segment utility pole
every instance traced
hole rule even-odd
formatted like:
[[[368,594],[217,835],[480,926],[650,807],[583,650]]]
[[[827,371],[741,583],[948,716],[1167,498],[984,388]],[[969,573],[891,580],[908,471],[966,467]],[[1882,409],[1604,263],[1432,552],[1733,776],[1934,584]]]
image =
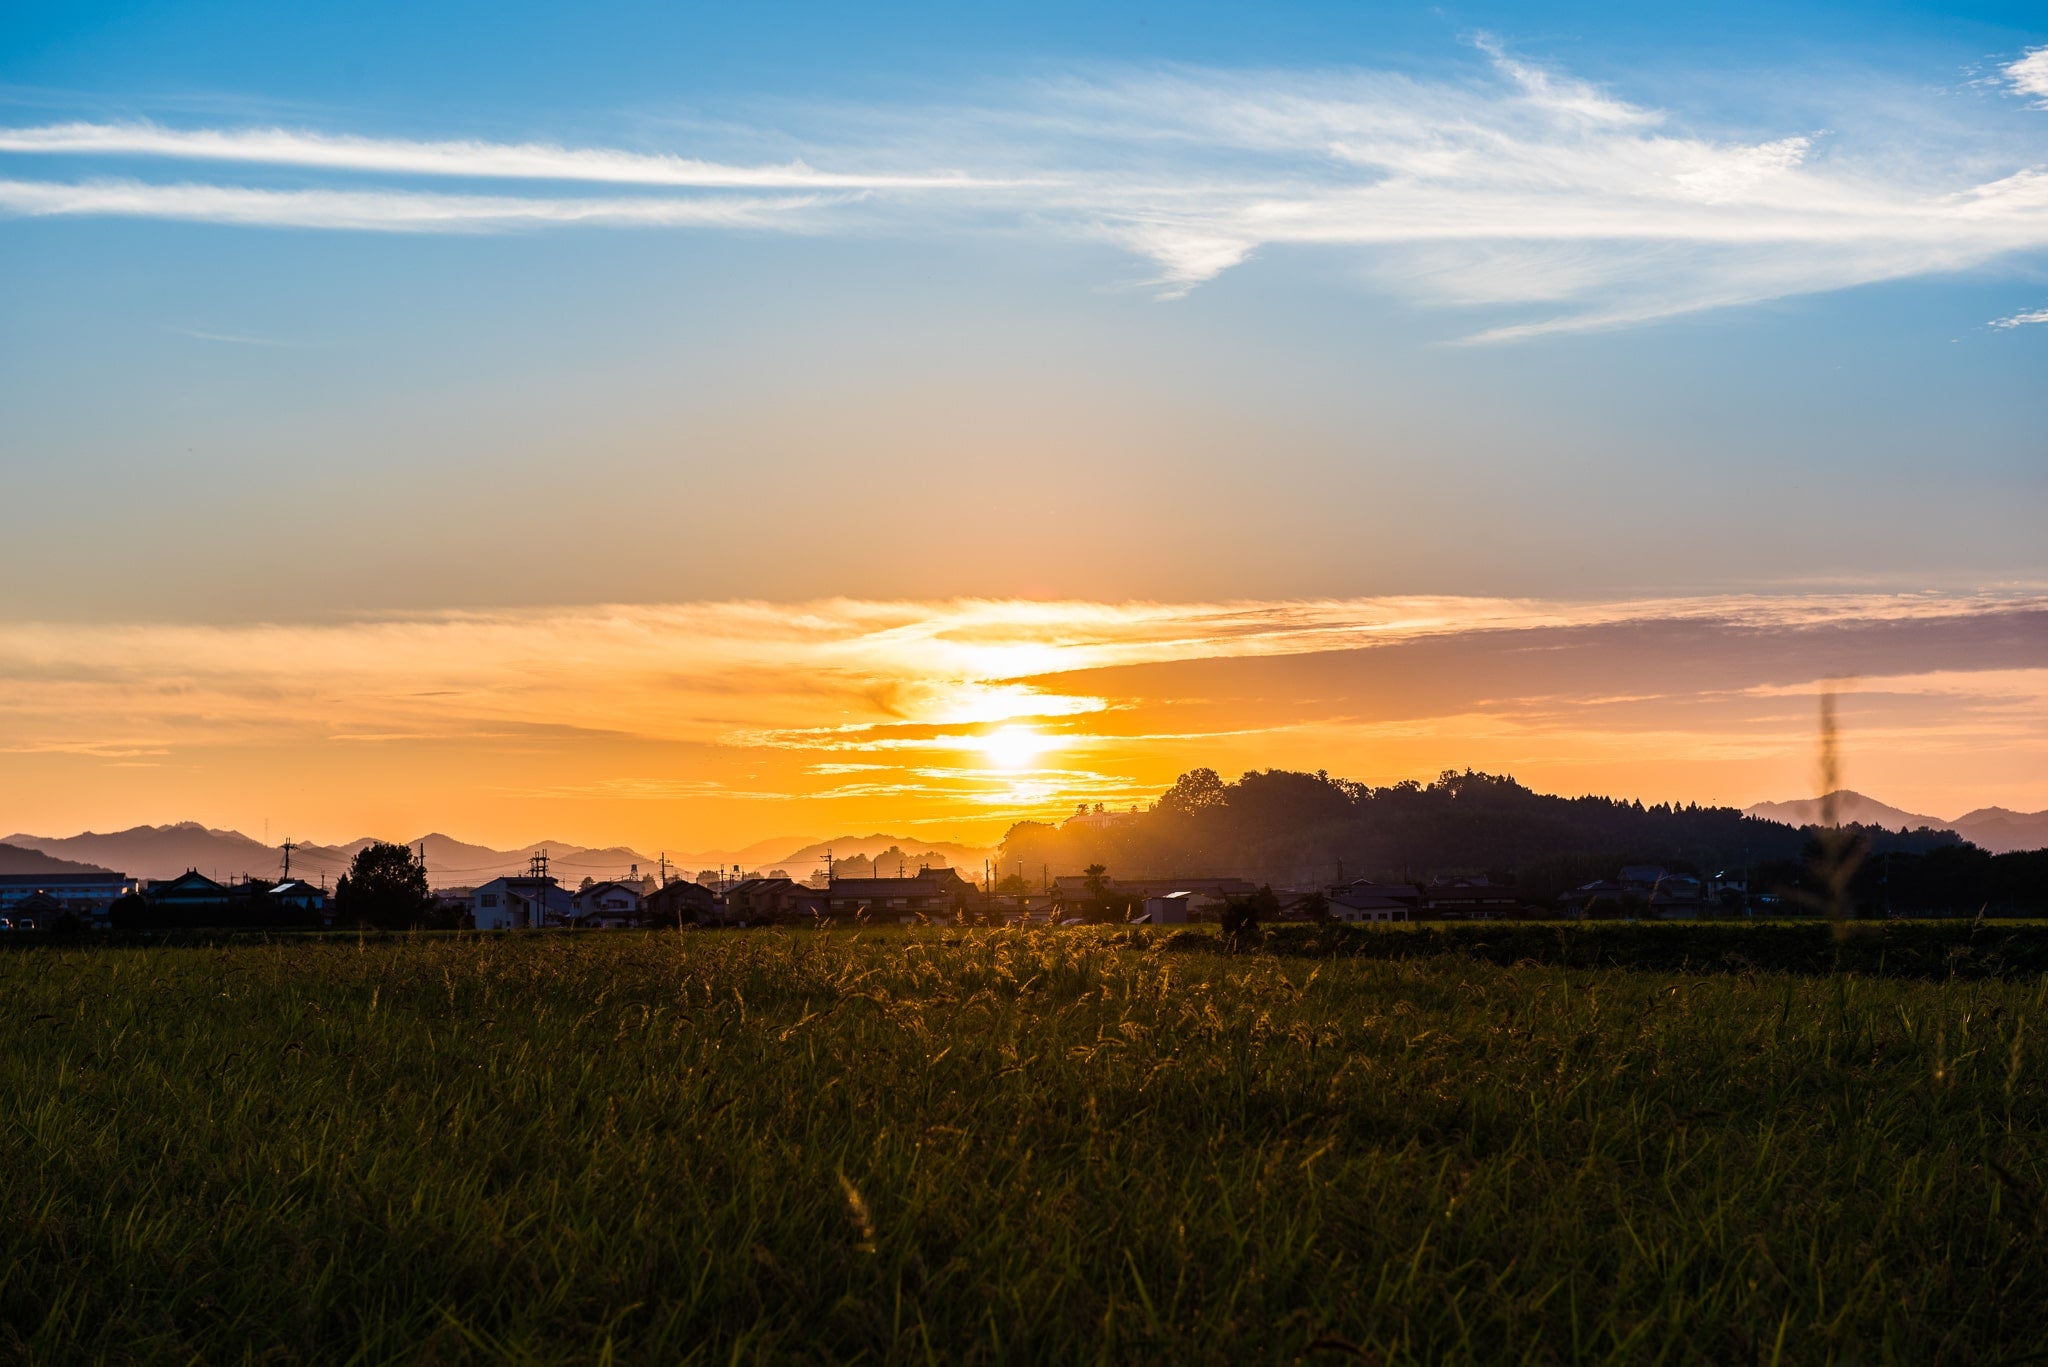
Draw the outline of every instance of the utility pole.
[[[282,846],[283,860],[281,881],[290,881],[290,859],[294,844],[291,838],[287,837]]]

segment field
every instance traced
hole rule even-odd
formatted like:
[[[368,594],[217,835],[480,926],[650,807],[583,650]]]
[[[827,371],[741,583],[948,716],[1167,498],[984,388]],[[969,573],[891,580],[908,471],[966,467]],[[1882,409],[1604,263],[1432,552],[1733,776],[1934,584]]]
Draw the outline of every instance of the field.
[[[931,931],[330,938],[172,948],[42,947],[1,954],[0,1355],[62,1360],[1211,1361],[2007,1362],[2042,1359],[2048,1333],[2043,1070],[2048,981],[2038,974],[1944,978],[1495,964],[1457,953],[1393,959],[1236,954],[1115,931]]]

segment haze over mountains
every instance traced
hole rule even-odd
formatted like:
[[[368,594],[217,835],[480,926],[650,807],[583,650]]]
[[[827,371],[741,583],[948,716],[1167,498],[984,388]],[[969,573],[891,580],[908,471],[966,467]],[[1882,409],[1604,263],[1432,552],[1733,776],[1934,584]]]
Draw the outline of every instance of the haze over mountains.
[[[2048,812],[2022,813],[1998,807],[1979,808],[1952,819],[1912,813],[1847,789],[1832,794],[1837,822],[1910,829],[1950,830],[1990,853],[2003,853],[2048,847]],[[1759,803],[1744,809],[1747,815],[1798,826],[1819,823],[1825,798]]]
[[[65,873],[104,869],[142,878],[172,878],[192,868],[221,880],[248,875],[276,878],[282,870],[280,849],[242,833],[186,822],[59,838],[20,833],[0,838],[0,874]],[[686,877],[738,864],[745,873],[781,869],[800,881],[822,867],[828,850],[836,860],[884,858],[879,873],[893,873],[896,860],[908,871],[924,864],[952,866],[977,879],[990,848],[878,834],[825,840],[798,835],[773,837],[736,850],[667,852],[668,868]],[[548,852],[551,872],[572,888],[586,878],[624,877],[636,865],[643,875],[658,869],[663,851],[651,855],[625,846],[589,847],[566,841],[545,841],[504,850],[434,833],[404,843],[424,849],[430,879],[436,887],[467,886],[526,871],[535,853]],[[1845,789],[1835,795],[1837,820],[1889,828],[1950,830],[1993,854],[2048,847],[2048,812],[2023,813],[1996,807],[1979,808],[1951,820],[1907,811]],[[294,844],[290,872],[331,886],[370,837],[335,846]],[[1822,799],[1758,803],[1744,810],[1748,815],[1799,827],[1820,821]]]
[[[105,872],[94,865],[57,858],[36,850],[20,848],[0,843],[0,876],[75,874]]]
[[[141,878],[172,878],[192,868],[220,880],[249,875],[275,879],[282,871],[281,849],[241,833],[188,822],[54,838],[20,833],[0,838],[0,874],[62,873],[106,869]],[[498,849],[434,833],[402,843],[424,850],[430,881],[437,887],[472,885],[501,876],[526,872],[535,853],[548,852],[550,872],[572,888],[586,876],[597,879],[624,876],[636,865],[643,875],[659,868],[661,852],[652,855],[621,846],[595,848],[564,841],[543,841],[512,849]],[[825,841],[803,836],[774,837],[734,851],[668,852],[668,868],[690,878],[703,869],[739,866],[746,872],[780,867],[801,880],[823,863],[827,848],[839,859],[861,854],[869,859],[894,847],[903,851],[912,869],[922,860],[978,870],[988,850],[878,834]],[[341,845],[293,844],[291,874],[332,885],[371,838],[365,837]]]

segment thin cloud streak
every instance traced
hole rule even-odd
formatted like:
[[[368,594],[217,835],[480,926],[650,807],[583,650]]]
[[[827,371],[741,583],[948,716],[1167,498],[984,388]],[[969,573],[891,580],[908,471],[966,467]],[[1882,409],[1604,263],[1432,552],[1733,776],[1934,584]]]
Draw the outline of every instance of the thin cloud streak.
[[[974,188],[992,183],[957,174],[876,174],[821,171],[799,161],[777,166],[737,166],[663,154],[647,154],[608,148],[570,148],[554,144],[384,139],[277,128],[235,130],[167,128],[148,122],[114,124],[78,122],[65,124],[0,130],[0,152],[71,155],[118,155],[331,169],[358,172],[444,177],[570,181],[681,188],[822,189],[833,190]]]
[[[599,199],[495,197],[364,190],[275,190],[193,183],[161,185],[129,180],[104,180],[70,184],[0,179],[0,212],[24,216],[114,216],[191,221],[240,226],[399,232],[486,232],[528,227],[584,225],[652,227],[789,228],[789,216],[825,203],[820,197],[736,198],[730,197]]]
[[[1369,282],[1425,306],[1510,314],[1482,322],[1465,341],[1506,342],[1892,280],[1975,269],[2048,249],[2048,175],[2037,117],[2014,110],[1973,144],[1928,148],[1916,157],[1799,127],[1754,139],[1692,132],[1677,115],[1519,58],[1483,37],[1484,72],[1433,81],[1375,72],[1127,72],[1035,84],[1004,104],[816,112],[818,161],[965,166],[973,171],[822,171],[803,160],[767,167],[600,147],[372,138],[279,128],[174,130],[147,123],[74,123],[0,131],[0,153],[174,158],[382,175],[543,180],[754,192],[747,198],[493,196],[358,186],[289,191],[210,184],[0,182],[0,213],[121,214],[283,227],[458,232],[568,225],[889,231],[912,237],[997,227],[1108,241],[1149,263],[1148,285],[1174,298],[1277,248],[1344,253]],[[2012,93],[2048,98],[2048,47],[2000,68]],[[1870,126],[1854,88],[1834,92],[1851,126]],[[1910,112],[1886,118],[1911,142]]]
[[[1991,322],[1990,326],[1997,329],[2006,330],[2027,326],[2048,323],[2048,308],[2041,308],[2017,313]]]

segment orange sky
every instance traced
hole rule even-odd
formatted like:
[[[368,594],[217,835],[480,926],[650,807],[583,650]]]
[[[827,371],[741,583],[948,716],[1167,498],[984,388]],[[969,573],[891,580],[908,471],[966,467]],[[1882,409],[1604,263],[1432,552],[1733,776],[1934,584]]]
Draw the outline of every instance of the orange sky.
[[[1944,817],[1983,805],[2048,808],[2048,598],[1922,594],[1561,603],[1492,599],[1412,599],[1184,604],[982,601],[679,604],[384,616],[313,626],[17,625],[0,628],[0,830],[55,835],[183,819],[316,841],[440,832],[505,846],[542,838],[682,851],[729,849],[766,837],[888,832],[989,842],[1014,819],[1070,812],[1075,802],[1144,803],[1186,768],[1298,767],[1379,783],[1465,766],[1508,772],[1542,790],[1743,804],[1813,791],[1815,700],[1824,680],[1843,679],[1846,782],[1887,802]]]

